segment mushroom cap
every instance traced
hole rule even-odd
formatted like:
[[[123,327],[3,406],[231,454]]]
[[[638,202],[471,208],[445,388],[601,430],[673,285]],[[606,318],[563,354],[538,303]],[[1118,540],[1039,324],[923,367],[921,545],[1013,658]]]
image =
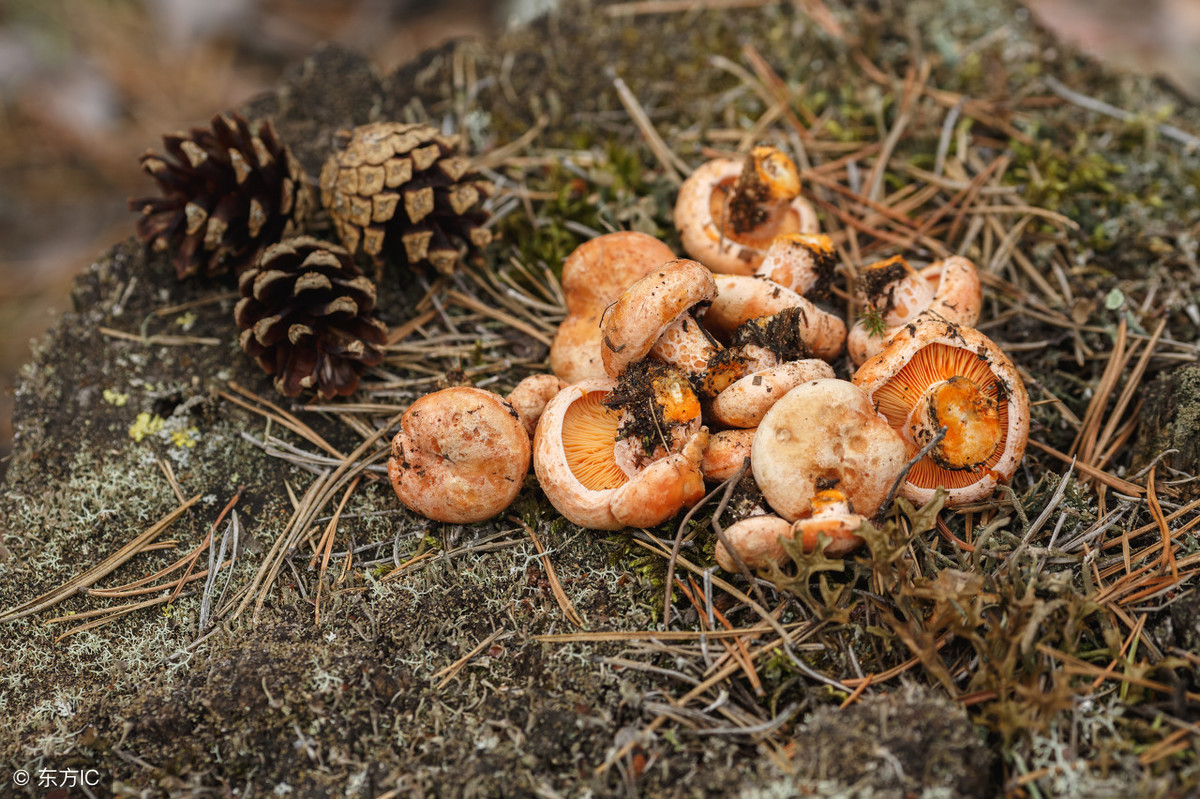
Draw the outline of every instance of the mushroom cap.
[[[745,166],[745,160],[720,158],[705,163],[691,173],[681,186],[674,211],[674,220],[686,252],[715,272],[746,275],[753,275],[775,236],[790,233],[816,233],[820,229],[816,214],[809,202],[798,195],[789,201],[777,201],[782,207],[770,215],[768,224],[746,234],[735,234],[728,223],[728,199]]]
[[[808,381],[835,377],[833,368],[824,361],[815,358],[787,362],[752,373],[736,381],[717,395],[711,403],[711,414],[721,423],[730,427],[741,428],[757,427],[766,413],[775,402],[793,388]]]
[[[812,516],[795,521],[792,528],[793,536],[800,539],[805,551],[810,553],[815,549],[819,535],[825,535],[831,539],[826,545],[824,554],[829,557],[838,557],[846,555],[861,546],[863,539],[855,533],[867,519],[863,516],[854,512],[848,499],[842,491],[834,489],[819,492],[812,500]]]
[[[635,231],[620,231],[600,235],[581,244],[563,260],[561,284],[567,308],[572,313],[593,309],[602,310],[614,301],[639,278],[676,257],[668,246],[652,236]]]
[[[764,278],[804,296],[826,288],[832,277],[837,261],[832,241],[827,235],[816,233],[797,233],[777,236],[771,244],[756,271],[756,276]]]
[[[1010,479],[1023,457],[1029,430],[1029,404],[1027,392],[1013,364],[989,338],[973,328],[955,325],[937,317],[925,315],[900,330],[884,350],[866,361],[856,372],[852,381],[863,390],[882,416],[898,431],[906,429],[915,403],[929,387],[956,375],[970,379],[986,397],[996,402],[1001,436],[991,456],[978,467],[954,470],[943,469],[928,457],[921,459],[910,471],[898,494],[918,505],[928,502],[939,485],[947,489],[946,504],[951,507],[989,497],[999,483]],[[905,438],[909,458],[919,450],[918,444]]]
[[[676,259],[661,266],[632,284],[608,310],[603,319],[601,355],[608,376],[616,376],[630,363],[641,360],[649,353],[665,330],[697,304],[711,300],[717,291],[711,272],[701,264],[687,259]]]
[[[896,309],[884,316],[885,328],[881,334],[872,336],[860,321],[852,327],[847,338],[847,348],[853,362],[858,366],[882,350],[896,333],[906,324],[925,312],[939,315],[948,321],[959,325],[972,326],[977,322],[982,309],[982,291],[977,269],[973,262],[963,256],[952,256],[915,271],[914,276],[922,287],[908,293],[925,298],[918,302],[911,301],[904,304],[903,313]]]
[[[507,400],[517,412],[531,440],[535,432],[537,423],[545,409],[546,404],[568,384],[554,374],[534,374],[525,378],[509,393]]]
[[[701,462],[701,470],[705,479],[712,482],[722,482],[730,478],[741,468],[745,458],[751,457],[751,448],[755,430],[756,429],[732,429],[719,431],[710,435],[708,444],[704,450]]]
[[[836,315],[824,311],[804,297],[789,289],[762,278],[736,275],[715,275],[714,279],[717,294],[703,315],[702,325],[717,338],[726,339],[738,326],[751,319],[771,315],[790,308],[800,308],[802,325],[801,336],[816,356],[825,360],[832,360],[840,354],[846,338],[846,324]]]
[[[400,501],[408,508],[428,518],[442,522],[469,523],[485,520],[507,509],[521,489],[530,464],[530,440],[514,408],[500,396],[476,387],[458,386],[427,394],[413,403],[401,418],[401,431],[393,438],[387,472]]]
[[[821,379],[799,385],[777,401],[764,416],[752,442],[754,478],[772,510],[791,522],[810,513],[811,501],[819,490],[836,486],[863,515],[871,516],[878,510],[905,463],[907,449],[904,439],[876,412],[865,393],[845,380]]]
[[[601,354],[601,333],[600,322],[603,308],[568,315],[558,327],[549,351],[549,364],[552,372],[568,384],[580,382],[587,379],[606,377]]]
[[[534,435],[533,462],[537,477],[548,499],[561,514],[575,524],[592,529],[615,530],[630,526],[652,526],[667,520],[685,506],[696,503],[705,493],[699,465],[709,434],[702,426],[679,451],[650,464],[631,480],[616,464],[614,451],[620,415],[601,404],[617,384],[609,378],[591,379],[565,388],[548,403]]]
[[[792,524],[778,516],[767,514],[745,518],[725,528],[724,534],[731,547],[736,550],[750,569],[764,568],[769,562],[782,563],[789,559],[779,541],[780,537],[792,537]],[[713,554],[719,566],[727,572],[736,573],[739,569],[735,560],[722,542],[718,542]]]

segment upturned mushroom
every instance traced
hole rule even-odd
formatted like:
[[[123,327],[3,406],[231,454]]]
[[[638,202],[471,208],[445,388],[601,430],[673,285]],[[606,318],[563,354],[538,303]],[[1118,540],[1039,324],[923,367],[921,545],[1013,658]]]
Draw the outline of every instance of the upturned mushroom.
[[[835,377],[833,368],[827,362],[814,358],[786,362],[754,372],[736,381],[715,396],[710,405],[711,416],[722,424],[734,428],[755,428],[775,402],[797,386],[809,381]]]
[[[652,236],[632,231],[623,231],[598,236],[578,246],[563,262],[561,283],[568,314],[557,331],[550,350],[550,366],[553,373],[568,383],[605,375],[600,356],[600,320],[605,308],[613,302],[631,285],[644,275],[676,257],[670,248]]]
[[[960,256],[952,256],[915,271],[901,255],[866,266],[859,275],[856,292],[860,305],[868,311],[850,330],[847,341],[847,348],[853,362],[858,365],[878,353],[899,330],[924,312],[935,314],[954,324],[973,326],[978,320],[982,307],[982,291],[977,269],[972,261]]]
[[[815,233],[819,229],[816,215],[811,205],[799,195],[801,184],[798,171],[792,159],[774,146],[755,147],[744,159],[720,158],[707,162],[694,171],[681,186],[674,212],[674,220],[687,253],[715,272],[752,275],[775,237],[792,233]]]
[[[630,526],[653,526],[667,520],[684,507],[692,505],[704,495],[704,485],[699,464],[709,435],[703,426],[687,436],[677,450],[639,467],[632,459],[622,459],[633,474],[627,473],[617,459],[617,445],[622,414],[603,404],[618,384],[609,378],[594,378],[566,387],[547,405],[534,436],[533,459],[536,475],[548,499],[560,513],[575,524],[592,529],[615,530]]]
[[[790,559],[779,539],[799,539],[805,552],[815,551],[821,535],[828,537],[824,552],[827,557],[842,557],[856,550],[864,541],[857,533],[867,518],[855,512],[844,493],[836,489],[827,489],[817,493],[811,500],[811,515],[791,523],[772,515],[754,516],[742,520],[725,530],[725,537],[749,568],[764,568],[771,562],[782,564]],[[722,543],[718,543],[714,553],[717,564],[730,573],[737,570],[736,561]]]
[[[904,441],[910,458],[928,444],[945,428],[945,436],[910,471],[898,494],[919,505],[929,501],[939,486],[947,489],[946,504],[951,507],[986,498],[1001,483],[1011,479],[1024,454],[1029,430],[1029,405],[1027,393],[1013,364],[990,339],[972,328],[955,325],[939,317],[925,315],[898,331],[885,349],[865,362],[856,372],[852,381],[869,397],[872,404]]]
[[[833,379],[819,379],[794,388],[772,406],[759,425],[752,443],[752,467],[755,480],[771,508],[790,522],[809,514],[813,497],[821,490],[836,488],[843,492],[857,510],[870,517],[879,509],[906,462],[908,452],[905,441],[872,406],[867,394],[850,382]]]
[[[401,418],[401,431],[393,438],[387,472],[400,501],[408,508],[435,521],[462,523],[478,522],[493,517],[508,507],[520,490],[529,469],[530,440],[514,408],[500,396],[478,388],[459,385],[426,395],[414,402]]]

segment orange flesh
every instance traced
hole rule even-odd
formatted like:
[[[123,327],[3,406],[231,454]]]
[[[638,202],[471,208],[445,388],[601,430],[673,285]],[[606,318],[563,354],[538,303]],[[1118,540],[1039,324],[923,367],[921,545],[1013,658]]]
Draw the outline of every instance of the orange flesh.
[[[934,412],[933,424],[947,426],[947,434],[936,450],[942,463],[952,468],[960,468],[983,462],[993,453],[1001,435],[997,404],[993,398],[986,396],[974,382],[957,375],[933,390],[931,399]]]
[[[589,490],[603,490],[616,488],[628,481],[628,477],[617,465],[614,458],[614,448],[620,416],[600,403],[607,396],[605,392],[590,392],[569,406],[563,417],[563,438],[562,442],[568,465],[576,479]]]
[[[766,251],[776,236],[801,233],[802,229],[800,217],[789,205],[770,214],[765,223],[754,230],[741,234],[736,234],[727,222],[728,215],[727,202],[737,181],[737,177],[730,177],[721,181],[710,196],[710,215],[719,232],[723,232],[724,239],[753,249]]]
[[[698,397],[684,377],[676,371],[672,370],[665,375],[656,378],[651,382],[656,399],[662,407],[664,420],[671,425],[688,423],[702,415]]]
[[[889,381],[874,392],[873,399],[878,410],[905,439],[909,457],[915,455],[919,447],[911,442],[905,432],[910,411],[931,385],[957,375],[966,377],[978,386],[981,394],[997,404],[997,421],[1000,433],[995,449],[981,465],[975,468],[954,471],[943,469],[926,456],[909,471],[907,481],[923,489],[942,486],[948,489],[961,488],[972,484],[988,474],[1003,455],[1006,445],[1008,426],[1008,402],[999,400],[996,389],[997,378],[983,361],[972,351],[935,343],[918,351],[906,365]]]

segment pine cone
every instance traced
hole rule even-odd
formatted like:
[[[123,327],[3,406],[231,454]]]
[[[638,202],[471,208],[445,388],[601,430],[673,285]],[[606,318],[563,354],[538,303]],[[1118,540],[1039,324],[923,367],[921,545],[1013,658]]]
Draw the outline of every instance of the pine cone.
[[[477,205],[493,191],[493,185],[468,170],[468,160],[458,153],[456,138],[443,136],[429,125],[380,122],[361,126],[340,135],[346,140],[343,149],[328,158],[320,174],[321,200],[329,211],[343,244],[352,252],[364,251],[374,259],[379,279],[387,244],[389,250],[401,254],[409,266],[428,260],[441,273],[450,274],[469,246],[482,248],[492,240],[490,231],[482,227],[489,215]]]
[[[362,369],[382,363],[388,328],[370,315],[376,301],[375,284],[356,266],[351,255],[340,246],[306,236],[290,239],[266,248],[257,266],[243,272],[238,282],[242,297],[235,309],[235,318],[241,330],[240,346],[270,374],[275,374],[275,390],[286,396],[297,396],[305,388],[315,388],[320,398],[351,394],[357,387]]]
[[[173,249],[177,276],[182,279],[201,273],[209,277],[234,269],[237,273],[254,265],[262,249],[300,231],[310,213],[315,200],[299,163],[277,138],[270,121],[260,121],[253,130],[243,117],[233,112],[213,117],[211,129],[195,128],[188,134],[179,133],[163,135],[166,157],[149,151],[140,159],[141,166],[158,184],[163,196],[128,200],[130,209],[141,213],[136,232],[142,241],[152,241],[156,249]]]

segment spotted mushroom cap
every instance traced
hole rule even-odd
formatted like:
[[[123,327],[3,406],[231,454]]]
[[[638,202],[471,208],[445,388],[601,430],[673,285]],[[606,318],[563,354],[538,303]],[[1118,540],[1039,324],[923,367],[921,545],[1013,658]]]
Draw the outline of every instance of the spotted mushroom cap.
[[[722,482],[733,476],[742,467],[745,458],[751,457],[751,446],[755,432],[754,428],[736,428],[715,432],[710,435],[708,444],[704,450],[701,465],[701,470],[706,480],[713,482]]]
[[[617,383],[609,378],[596,378],[566,387],[548,403],[536,429],[533,446],[533,461],[539,484],[554,507],[571,522],[590,529],[615,530],[630,526],[652,526],[660,523],[703,497],[704,487],[699,465],[709,435],[703,426],[684,444],[682,450],[655,461],[631,478],[618,466],[614,452],[621,415],[602,404]]]
[[[757,429],[752,445],[752,466],[755,480],[773,511],[791,522],[808,514],[813,497],[821,490],[838,487],[861,513],[871,516],[879,509],[906,461],[907,450],[904,439],[875,411],[865,392],[845,380],[821,379],[802,384],[788,392],[769,409]]]
[[[757,148],[745,159],[715,159],[704,164],[691,173],[681,186],[674,212],[674,220],[686,252],[716,273],[753,275],[775,236],[791,233],[817,233],[819,225],[815,212],[808,201],[799,196],[799,178],[794,165],[786,155],[774,148]],[[760,207],[761,222],[739,232],[730,212],[729,199],[749,163],[751,177],[760,182],[764,201]]]
[[[885,349],[865,362],[856,372],[852,381],[863,390],[879,413],[904,437],[910,458],[923,444],[914,439],[914,411],[931,388],[954,378],[964,378],[977,388],[969,398],[953,404],[952,413],[943,413],[941,421],[947,426],[947,434],[940,447],[916,464],[898,493],[918,505],[930,500],[938,486],[946,488],[948,507],[988,498],[999,483],[1011,478],[1024,455],[1029,429],[1029,402],[1027,392],[1013,364],[991,340],[973,328],[956,325],[940,318],[926,315],[901,329]],[[938,449],[978,446],[972,443],[972,423],[980,408],[995,426],[994,446],[966,468],[947,469],[937,463]]]
[[[698,304],[712,300],[716,290],[711,272],[698,262],[685,259],[675,259],[641,278],[628,288],[608,310],[603,318],[601,356],[608,376],[617,376],[628,364],[644,359],[666,330]]]
[[[548,402],[568,384],[554,374],[535,374],[525,378],[507,395],[507,400],[517,412],[531,440],[538,422]]]
[[[414,511],[437,522],[472,523],[491,518],[507,508],[521,489],[530,464],[530,440],[515,409],[500,396],[475,387],[457,386],[428,394],[415,401],[401,418],[401,431],[394,437],[388,462],[388,476],[401,502]]]
[[[755,274],[806,297],[826,293],[837,264],[836,254],[831,240],[828,235],[813,233],[797,233],[777,236],[771,244]]]

